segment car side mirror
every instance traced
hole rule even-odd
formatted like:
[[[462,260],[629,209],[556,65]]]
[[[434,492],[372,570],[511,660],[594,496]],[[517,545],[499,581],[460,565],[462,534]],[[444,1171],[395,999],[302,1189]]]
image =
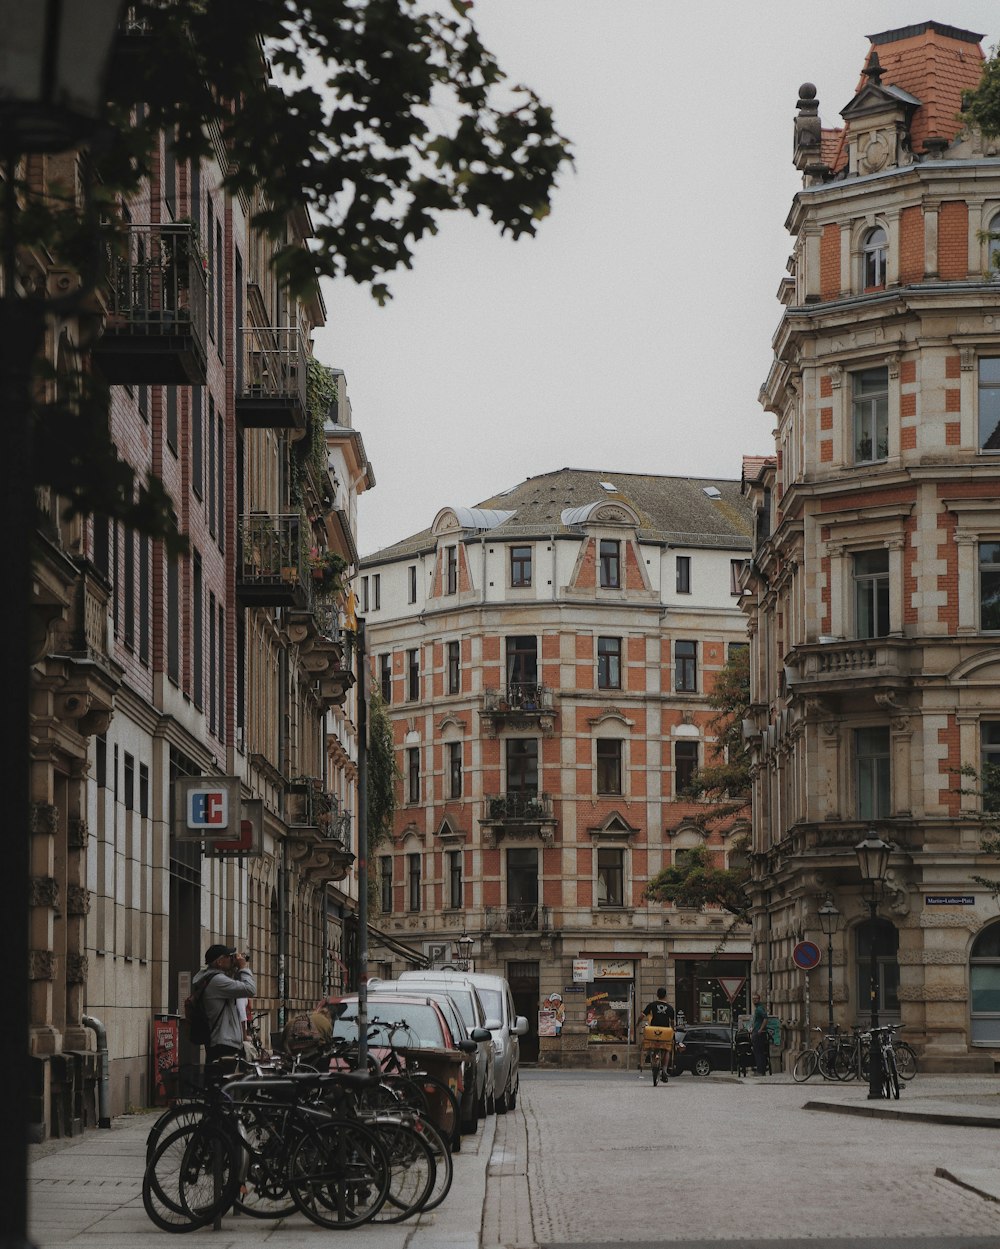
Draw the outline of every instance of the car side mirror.
[[[488,1019],[484,1026],[491,1031],[499,1031],[502,1027],[502,1022],[498,1019]]]
[[[529,1026],[527,1018],[523,1016],[517,1016],[515,1022],[510,1029],[511,1034],[520,1037],[526,1035],[529,1030]]]
[[[457,1043],[457,1048],[461,1051],[467,1054],[472,1054],[476,1052],[478,1048],[477,1042],[473,1039],[468,1038],[464,1038]]]
[[[476,1043],[486,1042],[491,1040],[491,1034],[488,1028],[484,1027],[475,1027],[470,1033],[470,1038]]]

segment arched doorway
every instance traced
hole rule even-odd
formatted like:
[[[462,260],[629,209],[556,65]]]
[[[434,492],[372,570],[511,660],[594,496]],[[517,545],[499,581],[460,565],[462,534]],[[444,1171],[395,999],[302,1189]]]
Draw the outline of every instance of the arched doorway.
[[[863,921],[856,929],[856,956],[857,1012],[859,1021],[865,1021],[870,1014],[871,954],[873,929],[874,933],[876,963],[876,1003],[879,1019],[882,1023],[898,1021],[900,1017],[899,995],[898,932],[892,923],[883,919]]]
[[[974,941],[970,955],[969,981],[970,985],[970,1038],[973,1045],[1000,1046],[1000,922],[996,922],[981,931]]]

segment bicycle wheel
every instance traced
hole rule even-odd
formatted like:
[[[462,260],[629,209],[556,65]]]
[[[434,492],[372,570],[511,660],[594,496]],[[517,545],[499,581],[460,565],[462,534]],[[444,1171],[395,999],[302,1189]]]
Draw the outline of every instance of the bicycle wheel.
[[[833,1056],[833,1070],[835,1078],[842,1081],[848,1081],[856,1077],[857,1069],[857,1051],[853,1048],[838,1047]]]
[[[887,1099],[892,1098],[899,1099],[900,1091],[900,1085],[893,1051],[891,1045],[884,1048],[882,1053],[883,1071],[883,1097]]]
[[[448,1143],[430,1119],[418,1116],[424,1136],[433,1151],[436,1171],[434,1184],[431,1192],[422,1209],[427,1212],[439,1206],[450,1190],[453,1177],[453,1163]]]
[[[662,1057],[661,1059],[661,1051],[653,1049],[650,1054],[650,1065],[652,1076],[652,1084],[655,1089],[659,1080]]]
[[[811,1078],[819,1068],[819,1056],[815,1050],[809,1049],[800,1053],[796,1059],[792,1072],[794,1081],[801,1083]]]
[[[296,1210],[295,1200],[289,1189],[287,1175],[289,1158],[294,1142],[301,1133],[296,1131],[292,1124],[283,1124],[280,1132],[273,1130],[263,1121],[243,1121],[242,1136],[246,1157],[246,1164],[236,1200],[236,1208],[248,1216],[263,1219],[283,1218]]]
[[[417,1080],[405,1075],[395,1074],[382,1077],[382,1087],[389,1089],[399,1104],[425,1117],[429,1115],[429,1106],[427,1097]]]
[[[421,1074],[414,1077],[427,1100],[430,1117],[446,1140],[453,1152],[459,1152],[461,1148],[461,1135],[459,1123],[459,1114],[457,1098],[446,1084],[432,1076]]]
[[[147,1164],[151,1161],[161,1140],[181,1126],[199,1121],[205,1114],[206,1108],[203,1102],[193,1100],[175,1104],[158,1117],[153,1124],[147,1136],[146,1149],[146,1160]]]
[[[408,1123],[398,1118],[379,1115],[369,1126],[374,1127],[388,1155],[390,1170],[390,1180],[386,1201],[373,1217],[373,1223],[393,1223],[400,1222],[424,1209],[433,1191],[435,1179],[436,1163],[433,1150],[423,1135],[419,1120]]]
[[[898,1075],[901,1080],[910,1081],[917,1073],[917,1058],[913,1049],[906,1042],[894,1042],[893,1047]]]
[[[181,1126],[161,1140],[145,1170],[142,1187],[143,1204],[147,1214],[157,1227],[170,1232],[188,1232],[204,1227],[233,1206],[240,1181],[240,1151],[231,1133],[219,1125],[207,1120]]]
[[[390,1164],[385,1150],[377,1135],[358,1122],[346,1119],[333,1119],[301,1137],[292,1151],[288,1171],[289,1186],[297,1206],[314,1223],[336,1230],[357,1226],[371,1220],[385,1201],[390,1181]]]

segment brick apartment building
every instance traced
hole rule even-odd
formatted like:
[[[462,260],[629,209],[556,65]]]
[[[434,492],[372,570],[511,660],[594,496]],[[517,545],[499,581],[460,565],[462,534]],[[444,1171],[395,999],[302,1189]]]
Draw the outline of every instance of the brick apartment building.
[[[802,85],[795,124],[795,163],[804,178],[787,220],[795,250],[779,294],[784,308],[761,401],[777,422],[776,456],[747,475],[757,519],[748,608],[752,646],[756,782],[754,792],[755,976],[801,1043],[807,1021],[804,974],[792,964],[792,947],[805,936],[825,947],[817,910],[829,898],[840,915],[833,940],[833,1010],[841,1026],[868,1020],[871,942],[875,940],[880,1018],[902,1021],[929,1069],[992,1069],[1000,1056],[1000,934],[996,904],[971,876],[996,874],[996,863],[979,853],[978,798],[964,793],[955,769],[990,761],[1000,748],[1000,619],[996,608],[1000,569],[1000,283],[994,263],[1000,226],[1000,149],[961,124],[962,96],[978,85],[983,59],[980,35],[932,21],[876,34],[856,92],[841,112],[843,127],[822,127],[815,86]],[[872,833],[895,846],[873,936],[853,846]],[[812,983],[812,1023],[826,1019],[826,972]]]
[[[61,500],[43,491],[33,581],[31,904],[31,1051],[34,1058],[33,1117],[37,1135],[70,1133],[93,1121],[101,1028],[108,1043],[110,1113],[149,1103],[170,1025],[154,1034],[154,1017],[175,1014],[210,942],[233,941],[249,951],[258,982],[257,1006],[279,1015],[345,983],[356,945],[354,860],[357,762],[349,654],[335,585],[315,581],[326,552],[340,556],[348,573],[356,560],[356,496],[375,483],[340,374],[327,373],[322,407],[309,387],[312,331],[325,319],[321,299],[291,300],[276,283],[268,264],[274,245],[248,225],[256,204],[221,188],[229,157],[218,138],[212,159],[180,162],[162,140],[147,185],[120,209],[120,240],[97,298],[101,335],[85,350],[79,317],[67,316],[49,328],[46,357],[61,369],[79,354],[111,383],[110,436],[141,481],[149,468],[162,477],[191,550],[179,560],[168,559],[162,544],[100,517],[66,521]],[[175,835],[174,782],[182,776],[236,777],[235,799],[255,831],[241,854],[223,854]],[[30,157],[30,186],[74,185],[84,194],[79,154]],[[22,273],[58,283],[63,275],[47,254],[25,250],[17,257]],[[132,53],[156,55],[140,23],[122,28]],[[306,247],[311,223],[304,211],[288,220],[288,240]]]
[[[718,911],[690,911],[646,900],[648,879],[692,848],[706,844],[701,804],[685,796],[685,785],[711,748],[706,697],[730,647],[746,644],[737,580],[750,549],[749,512],[739,483],[565,469],[529,479],[475,507],[443,507],[428,529],[362,560],[359,590],[374,678],[389,708],[402,781],[393,837],[380,851],[381,930],[422,950],[434,965],[454,965],[466,935],[475,969],[505,973],[532,1028],[521,1052],[528,1059],[610,1062],[624,1057],[630,1000],[647,1001],[661,983],[689,1021],[727,1020],[733,1007],[718,979],[737,989],[749,971],[749,934]],[[732,859],[741,824],[708,834],[707,842],[719,866]],[[406,962],[373,943],[374,971],[391,976]],[[574,979],[574,962],[583,960],[587,980]],[[749,1000],[741,989],[736,1010]]]

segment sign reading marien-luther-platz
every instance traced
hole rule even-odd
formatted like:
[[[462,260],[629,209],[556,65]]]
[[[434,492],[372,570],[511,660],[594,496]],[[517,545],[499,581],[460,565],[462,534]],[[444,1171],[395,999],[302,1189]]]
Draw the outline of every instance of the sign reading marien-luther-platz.
[[[950,894],[948,895],[927,895],[924,900],[926,905],[942,905],[965,906],[975,905],[975,895],[966,895]]]

